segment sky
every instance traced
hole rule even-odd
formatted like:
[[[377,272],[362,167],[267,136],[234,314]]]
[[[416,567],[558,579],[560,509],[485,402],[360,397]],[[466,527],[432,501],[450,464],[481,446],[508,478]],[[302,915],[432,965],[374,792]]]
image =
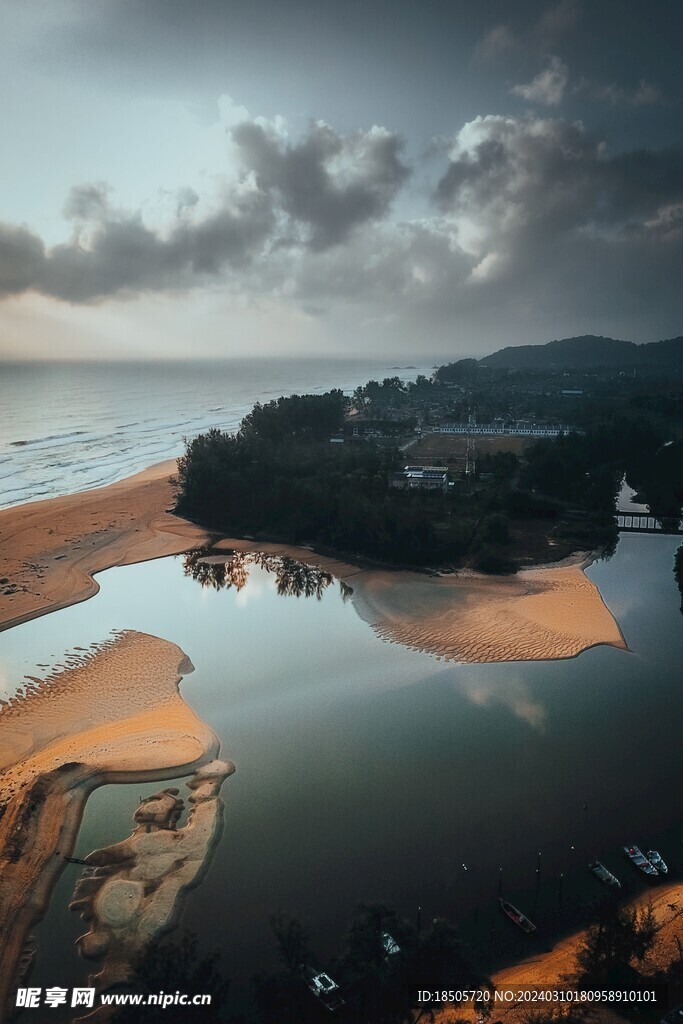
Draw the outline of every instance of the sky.
[[[251,355],[479,356],[502,347],[591,333],[644,342],[683,334],[680,284],[683,266],[683,79],[680,74],[683,8],[678,0],[21,0],[0,0],[0,139],[0,359],[229,357]]]

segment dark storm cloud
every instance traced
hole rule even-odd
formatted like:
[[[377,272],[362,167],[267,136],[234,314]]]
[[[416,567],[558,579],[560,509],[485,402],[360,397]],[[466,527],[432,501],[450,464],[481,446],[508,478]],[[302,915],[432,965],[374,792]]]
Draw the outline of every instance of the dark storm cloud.
[[[610,156],[603,142],[580,126],[559,119],[488,117],[466,124],[453,144],[452,159],[435,192],[439,215],[411,223],[366,225],[344,244],[322,253],[304,254],[293,273],[297,289],[292,293],[303,305],[325,299],[331,307],[356,312],[375,335],[391,341],[392,331],[446,345],[449,338],[466,335],[474,347],[499,334],[503,322],[507,338],[541,341],[565,333],[601,333],[645,339],[680,332],[679,269],[683,260],[683,154],[676,150],[638,150]]]
[[[24,228],[0,225],[0,295],[5,296],[33,290],[75,303],[88,302],[124,292],[132,293],[191,286],[228,268],[241,269],[261,250],[273,227],[273,212],[265,196],[257,192],[238,197],[229,208],[220,210],[195,223],[180,222],[164,237],[143,225],[140,216],[114,213],[100,200],[104,191],[98,186],[80,186],[70,194],[66,209],[87,228],[87,243],[82,244],[81,229],[77,230],[71,241],[46,252],[41,239]]]
[[[23,292],[39,285],[41,269],[44,261],[44,247],[42,241],[26,228],[12,225],[0,224],[0,298]]]
[[[540,341],[564,333],[612,333],[652,340],[653,327],[664,336],[680,331],[679,267],[683,258],[683,154],[677,149],[637,149],[611,154],[602,138],[587,131],[581,123],[552,118],[487,115],[466,123],[451,142],[448,164],[432,192],[434,215],[396,223],[387,214],[407,175],[397,136],[382,128],[345,136],[320,123],[295,142],[262,123],[247,122],[232,131],[242,168],[217,209],[207,214],[195,192],[168,193],[176,214],[165,230],[152,230],[140,216],[116,209],[106,185],[82,185],[72,190],[65,207],[74,224],[71,240],[46,252],[41,239],[24,227],[0,226],[0,296],[31,290],[79,304],[149,291],[170,291],[218,280],[245,297],[267,295],[310,316],[345,317],[380,340],[412,336],[446,344],[454,331],[467,333],[475,347],[505,324],[508,338]]]
[[[607,156],[604,142],[586,132],[580,122],[572,123],[563,120],[490,116],[474,120],[458,134],[448,169],[436,186],[435,199],[445,213],[470,215],[492,245],[533,226],[534,241],[550,240],[560,231],[645,229],[647,220],[655,216],[662,206],[683,201],[683,152],[673,149],[655,152],[640,150]]]
[[[55,247],[44,262],[41,291],[74,302],[83,302],[126,291],[135,292],[186,287],[228,269],[241,269],[260,251],[273,226],[273,213],[264,195],[254,193],[196,223],[179,223],[165,238],[145,227],[139,216],[106,221],[97,227],[87,249],[72,243]]]
[[[276,134],[250,121],[233,129],[232,136],[239,149],[245,167],[255,173],[258,184],[267,193],[274,193],[281,208],[295,221],[310,228],[308,243],[313,250],[323,250],[344,240],[354,228],[365,222],[383,217],[408,175],[408,169],[399,158],[401,143],[396,135],[378,128],[344,137],[325,124],[315,124],[304,139],[293,145],[282,141]]]
[[[326,125],[316,124],[302,140],[293,144],[284,143],[273,131],[254,123],[243,123],[232,132],[243,162],[241,186],[235,188],[225,207],[201,218],[192,216],[200,198],[189,188],[176,193],[176,220],[165,234],[147,227],[140,215],[117,210],[110,204],[110,188],[102,183],[78,185],[70,191],[63,213],[75,223],[71,239],[45,253],[42,241],[26,229],[7,226],[0,231],[0,296],[32,289],[72,302],[87,302],[118,294],[187,287],[217,276],[227,268],[244,269],[250,261],[275,247],[290,253],[303,245],[318,253],[345,241],[356,228],[382,218],[409,173],[399,158],[401,144],[399,138],[381,127],[343,137]]]

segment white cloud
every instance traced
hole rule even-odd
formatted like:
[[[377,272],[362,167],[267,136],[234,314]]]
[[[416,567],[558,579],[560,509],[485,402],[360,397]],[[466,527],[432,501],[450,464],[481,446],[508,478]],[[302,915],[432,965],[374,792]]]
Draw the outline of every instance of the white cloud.
[[[547,67],[528,83],[515,85],[510,89],[511,93],[529,102],[550,106],[556,106],[561,103],[567,84],[569,75],[567,66],[556,56],[552,56]]]

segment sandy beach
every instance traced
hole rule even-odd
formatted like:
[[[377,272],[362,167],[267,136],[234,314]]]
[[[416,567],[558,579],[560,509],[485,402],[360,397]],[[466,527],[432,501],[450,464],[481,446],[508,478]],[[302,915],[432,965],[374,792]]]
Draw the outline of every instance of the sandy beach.
[[[0,510],[0,630],[93,596],[99,588],[93,577],[95,573],[113,566],[129,564],[165,555],[177,554],[207,540],[207,532],[169,513],[174,499],[170,478],[175,469],[175,460],[167,460],[123,481],[104,487]]]
[[[0,1008],[4,1005],[16,966],[32,926],[42,917],[54,885],[73,850],[87,796],[102,783],[165,779],[187,775],[217,756],[218,739],[179,696],[178,685],[182,676],[193,670],[188,657],[173,643],[140,633],[128,632],[113,636],[110,641],[71,656],[65,669],[33,682],[0,709],[0,953],[4,967],[0,990]]]
[[[651,903],[656,923],[657,933],[653,948],[637,966],[639,971],[647,977],[667,968],[679,957],[678,941],[683,935],[683,884],[678,882],[663,885],[640,895],[629,903],[629,907],[641,910]],[[498,991],[515,990],[525,987],[564,987],[566,979],[576,973],[576,955],[586,936],[585,931],[578,931],[560,940],[550,951],[531,957],[495,973],[491,978]],[[506,1006],[493,1016],[514,1024],[528,1020],[529,1005]],[[437,1017],[438,1024],[453,1024],[457,1021],[469,1020],[476,1021],[478,1016],[465,1008],[443,1010]],[[593,1007],[591,1019],[604,1022],[623,1019],[606,1007]]]

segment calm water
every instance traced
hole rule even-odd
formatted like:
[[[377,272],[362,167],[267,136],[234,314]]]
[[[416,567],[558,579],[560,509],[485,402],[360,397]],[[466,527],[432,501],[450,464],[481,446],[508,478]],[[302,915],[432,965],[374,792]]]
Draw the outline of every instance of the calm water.
[[[220,735],[223,755],[235,761],[238,773],[225,784],[226,828],[206,880],[188,899],[184,922],[223,951],[226,972],[238,982],[272,961],[268,915],[283,910],[306,919],[319,955],[331,954],[359,900],[384,900],[412,917],[421,904],[424,921],[441,914],[464,923],[485,948],[517,954],[526,943],[494,913],[498,885],[546,928],[559,926],[573,907],[601,893],[584,866],[596,854],[629,885],[637,881],[618,853],[621,843],[658,844],[676,874],[681,862],[680,737],[683,733],[680,668],[683,663],[683,621],[671,570],[676,538],[623,536],[615,557],[588,570],[621,626],[632,652],[597,647],[570,661],[473,666],[448,664],[379,640],[332,584],[319,600],[277,596],[272,575],[254,567],[245,589],[216,592],[183,575],[182,558],[111,570],[100,576],[101,593],[92,600],[0,634],[0,670],[7,681],[35,672],[35,663],[59,661],[68,648],[104,638],[111,628],[134,628],[173,640],[189,654],[197,670],[182,683],[183,696]],[[85,926],[65,909],[80,868],[68,866],[56,890],[47,919],[37,931],[42,946],[34,984],[72,984],[86,972],[69,945]],[[106,786],[90,797],[76,852],[78,856],[128,836],[138,797],[160,786]],[[542,851],[542,885],[535,887],[538,851]]]
[[[396,368],[387,362],[331,359],[239,359],[221,362],[0,364],[0,508],[113,482],[164,459],[182,454],[183,440],[213,426],[233,430],[256,401],[264,402],[295,392],[321,392],[333,387],[351,390],[369,379],[395,375],[414,380],[419,371],[430,375],[433,361],[424,358],[425,366]]]

